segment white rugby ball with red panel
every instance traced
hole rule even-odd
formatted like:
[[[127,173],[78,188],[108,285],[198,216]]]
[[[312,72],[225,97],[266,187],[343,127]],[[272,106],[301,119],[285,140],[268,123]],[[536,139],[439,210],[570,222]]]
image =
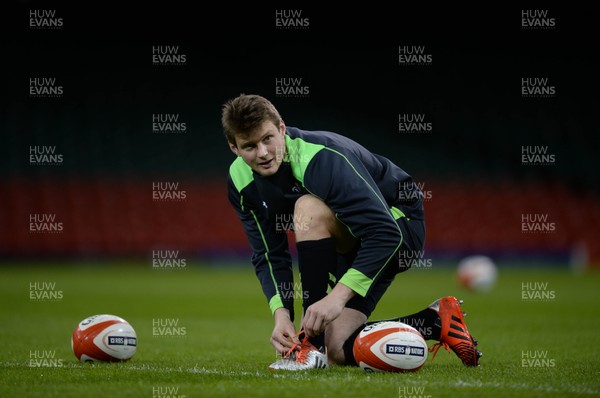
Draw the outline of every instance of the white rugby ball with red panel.
[[[395,321],[383,321],[365,327],[354,340],[353,351],[356,362],[365,371],[412,372],[418,371],[426,361],[428,350],[426,342],[420,332],[413,327],[404,323]]]
[[[487,292],[493,289],[497,279],[498,269],[496,264],[490,257],[482,255],[471,255],[460,260],[457,266],[457,275],[460,286],[473,292]]]
[[[121,362],[126,361],[132,358],[136,351],[137,345],[137,336],[135,330],[127,321],[120,317],[108,314],[90,316],[80,322],[75,329],[72,335],[71,342],[72,349],[76,357],[82,362]]]

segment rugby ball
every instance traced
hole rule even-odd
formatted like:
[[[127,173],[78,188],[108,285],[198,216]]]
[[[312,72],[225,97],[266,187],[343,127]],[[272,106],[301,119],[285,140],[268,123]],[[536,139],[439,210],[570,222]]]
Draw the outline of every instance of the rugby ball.
[[[457,276],[460,287],[473,292],[486,292],[492,290],[496,282],[498,272],[496,264],[490,257],[482,255],[471,255],[460,260],[457,266]]]
[[[71,338],[71,343],[72,351],[80,362],[121,362],[126,361],[132,358],[136,351],[137,345],[137,338],[136,333],[132,326],[124,319],[114,315],[106,314],[101,314],[88,317],[80,322],[75,329]]]
[[[426,342],[420,332],[411,326],[401,322],[391,321],[383,321],[365,327],[356,338],[353,345],[353,351],[356,362],[364,371],[411,372],[418,371],[426,361],[428,349]]]

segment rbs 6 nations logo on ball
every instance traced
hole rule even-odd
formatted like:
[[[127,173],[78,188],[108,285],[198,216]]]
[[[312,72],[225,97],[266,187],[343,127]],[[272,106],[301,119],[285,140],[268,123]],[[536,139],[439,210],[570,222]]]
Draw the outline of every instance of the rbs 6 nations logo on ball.
[[[132,358],[136,351],[137,345],[137,338],[136,333],[132,326],[125,320],[117,316],[106,314],[90,316],[80,322],[77,326],[72,335],[71,341],[72,349],[76,357],[82,362],[121,362],[126,361]]]

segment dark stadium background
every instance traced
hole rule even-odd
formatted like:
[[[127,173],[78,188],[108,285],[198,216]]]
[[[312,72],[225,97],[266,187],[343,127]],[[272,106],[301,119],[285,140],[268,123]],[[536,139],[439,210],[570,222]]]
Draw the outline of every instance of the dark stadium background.
[[[18,3],[19,10],[2,28],[3,35],[2,146],[0,177],[0,257],[1,261],[148,259],[156,249],[179,250],[188,261],[249,260],[249,250],[239,222],[227,201],[225,179],[233,155],[228,149],[220,127],[220,104],[242,92],[265,95],[278,107],[288,125],[311,130],[330,130],[352,137],[371,150],[392,159],[426,187],[432,198],[426,203],[427,242],[426,257],[455,260],[472,253],[487,254],[500,261],[522,264],[600,265],[600,187],[598,175],[598,61],[591,34],[595,27],[584,10],[549,10],[558,23],[554,30],[522,30],[519,7],[488,11],[466,7],[459,9],[337,7],[327,10],[297,6],[277,7],[219,4],[197,10],[173,3],[125,8],[115,3],[72,8],[25,1]],[[547,77],[557,91],[555,98],[521,98],[520,88],[522,77]],[[28,90],[30,77],[53,77],[65,88],[62,98],[30,98]],[[29,30],[29,9],[55,9],[65,26],[56,30]],[[185,134],[151,133],[154,113],[176,113],[188,126]],[[275,29],[275,9],[298,9],[310,22],[309,29]],[[431,133],[407,134],[398,133],[398,114],[424,114],[433,127]],[[34,213],[54,214],[65,227],[61,234],[29,232],[29,215]],[[417,45],[433,56],[431,66],[398,65],[399,45]],[[152,46],[178,46],[187,59],[185,65],[151,65]],[[557,161],[547,166],[521,165],[521,146],[547,146]],[[186,201],[153,202],[152,182],[176,182],[186,193]],[[288,98],[276,96],[275,78],[300,78],[310,90],[308,97]],[[56,166],[29,165],[30,146],[55,146],[64,161]],[[557,226],[553,233],[522,233],[522,214],[543,214]]]

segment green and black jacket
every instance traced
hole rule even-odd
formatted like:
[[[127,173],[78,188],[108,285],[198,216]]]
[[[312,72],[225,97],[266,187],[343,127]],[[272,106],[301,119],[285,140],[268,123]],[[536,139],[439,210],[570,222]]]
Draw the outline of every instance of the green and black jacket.
[[[332,210],[336,216],[361,243],[357,256],[352,265],[339,281],[360,295],[366,296],[386,265],[391,261],[401,245],[403,237],[396,220],[402,217],[421,220],[424,216],[421,191],[406,172],[386,158],[372,153],[351,139],[331,132],[321,131],[305,131],[288,126],[286,134],[286,154],[284,161],[275,175],[268,177],[263,177],[256,173],[239,156],[230,166],[228,181],[229,200],[239,215],[253,253],[251,260],[272,312],[281,307],[293,310],[293,294],[284,290],[293,289],[292,259],[289,250],[286,230],[293,224],[293,210],[295,200],[306,193],[322,199]]]

